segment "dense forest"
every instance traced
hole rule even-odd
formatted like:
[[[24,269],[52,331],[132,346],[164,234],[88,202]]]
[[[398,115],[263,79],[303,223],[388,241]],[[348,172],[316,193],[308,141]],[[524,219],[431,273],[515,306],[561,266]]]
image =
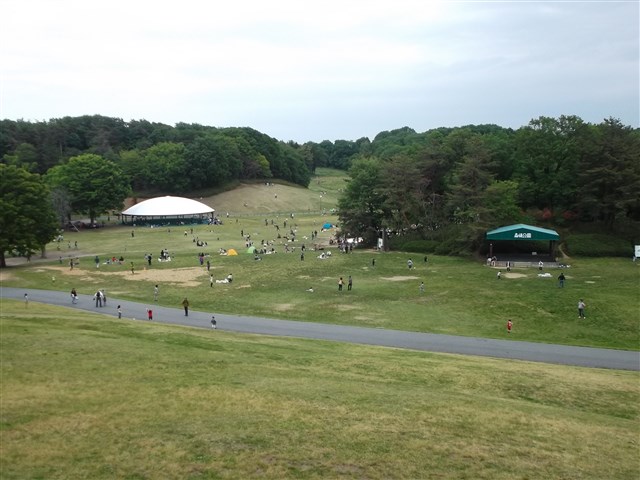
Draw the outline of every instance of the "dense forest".
[[[71,211],[84,208],[93,217],[110,206],[97,203],[89,209],[85,206],[92,201],[71,186],[88,182],[85,177],[71,181],[74,173],[85,170],[87,176],[99,175],[118,185],[116,197],[133,192],[160,192],[182,194],[220,187],[237,180],[278,179],[307,187],[316,166],[348,170],[352,176],[338,205],[344,232],[363,237],[372,244],[382,228],[424,239],[457,238],[458,245],[450,245],[450,252],[474,250],[486,229],[520,221],[535,221],[558,226],[595,225],[637,241],[640,212],[640,132],[611,117],[593,125],[573,116],[541,117],[516,130],[493,125],[440,128],[420,133],[408,127],[379,133],[373,140],[367,139],[299,143],[279,141],[250,128],[219,128],[183,123],[172,126],[143,120],[126,122],[120,119],[95,115],[36,122],[0,120],[0,157],[3,162],[47,177],[57,203],[68,203]]]

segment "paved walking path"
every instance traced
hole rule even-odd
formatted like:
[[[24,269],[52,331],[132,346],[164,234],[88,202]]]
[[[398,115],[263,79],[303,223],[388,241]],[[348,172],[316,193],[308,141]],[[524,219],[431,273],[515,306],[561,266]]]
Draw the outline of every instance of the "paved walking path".
[[[501,358],[599,368],[640,371],[640,352],[515,341],[422,333],[282,320],[215,313],[218,329],[235,332],[326,340],[436,352]],[[147,321],[146,307],[153,307],[154,322],[189,326],[199,328],[212,328],[210,323],[212,312],[191,311],[185,317],[183,309],[140,303],[109,297],[105,307],[96,307],[91,295],[79,295],[78,304],[71,304],[69,293],[54,291],[0,287],[0,297],[22,300],[26,292],[30,301],[63,306],[117,317],[116,305],[121,305],[124,318]]]

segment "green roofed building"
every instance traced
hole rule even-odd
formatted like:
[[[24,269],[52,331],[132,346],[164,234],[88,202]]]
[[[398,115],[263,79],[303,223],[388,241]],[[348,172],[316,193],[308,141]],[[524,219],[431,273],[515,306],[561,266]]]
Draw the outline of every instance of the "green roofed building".
[[[517,224],[513,225],[502,227],[487,232],[486,237],[487,240],[527,240],[531,241],[544,240],[550,240],[552,241],[559,240],[559,235],[556,231],[524,224]]]
[[[558,241],[560,237],[556,231],[524,224],[515,224],[513,225],[501,227],[490,231],[486,233],[486,240],[490,242],[489,247],[489,256],[493,258],[494,254],[493,242],[498,241],[508,242],[513,241],[549,241],[548,260],[555,261],[554,250],[554,242]],[[537,252],[532,252],[532,255],[537,255]]]

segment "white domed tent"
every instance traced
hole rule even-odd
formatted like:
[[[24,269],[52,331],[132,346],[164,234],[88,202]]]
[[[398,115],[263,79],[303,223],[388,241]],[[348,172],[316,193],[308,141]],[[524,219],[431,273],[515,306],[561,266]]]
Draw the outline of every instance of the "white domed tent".
[[[158,197],[146,200],[134,205],[122,212],[122,221],[129,224],[140,223],[177,224],[178,223],[209,223],[213,218],[215,210],[209,206],[195,200],[182,197],[164,196],[166,197]]]

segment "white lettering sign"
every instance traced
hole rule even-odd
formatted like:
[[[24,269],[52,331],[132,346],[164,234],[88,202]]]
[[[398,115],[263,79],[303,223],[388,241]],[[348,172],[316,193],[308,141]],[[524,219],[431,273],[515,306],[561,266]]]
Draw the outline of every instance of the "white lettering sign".
[[[516,232],[514,235],[514,238],[518,238],[522,239],[523,238],[531,238],[531,233],[520,233]]]

